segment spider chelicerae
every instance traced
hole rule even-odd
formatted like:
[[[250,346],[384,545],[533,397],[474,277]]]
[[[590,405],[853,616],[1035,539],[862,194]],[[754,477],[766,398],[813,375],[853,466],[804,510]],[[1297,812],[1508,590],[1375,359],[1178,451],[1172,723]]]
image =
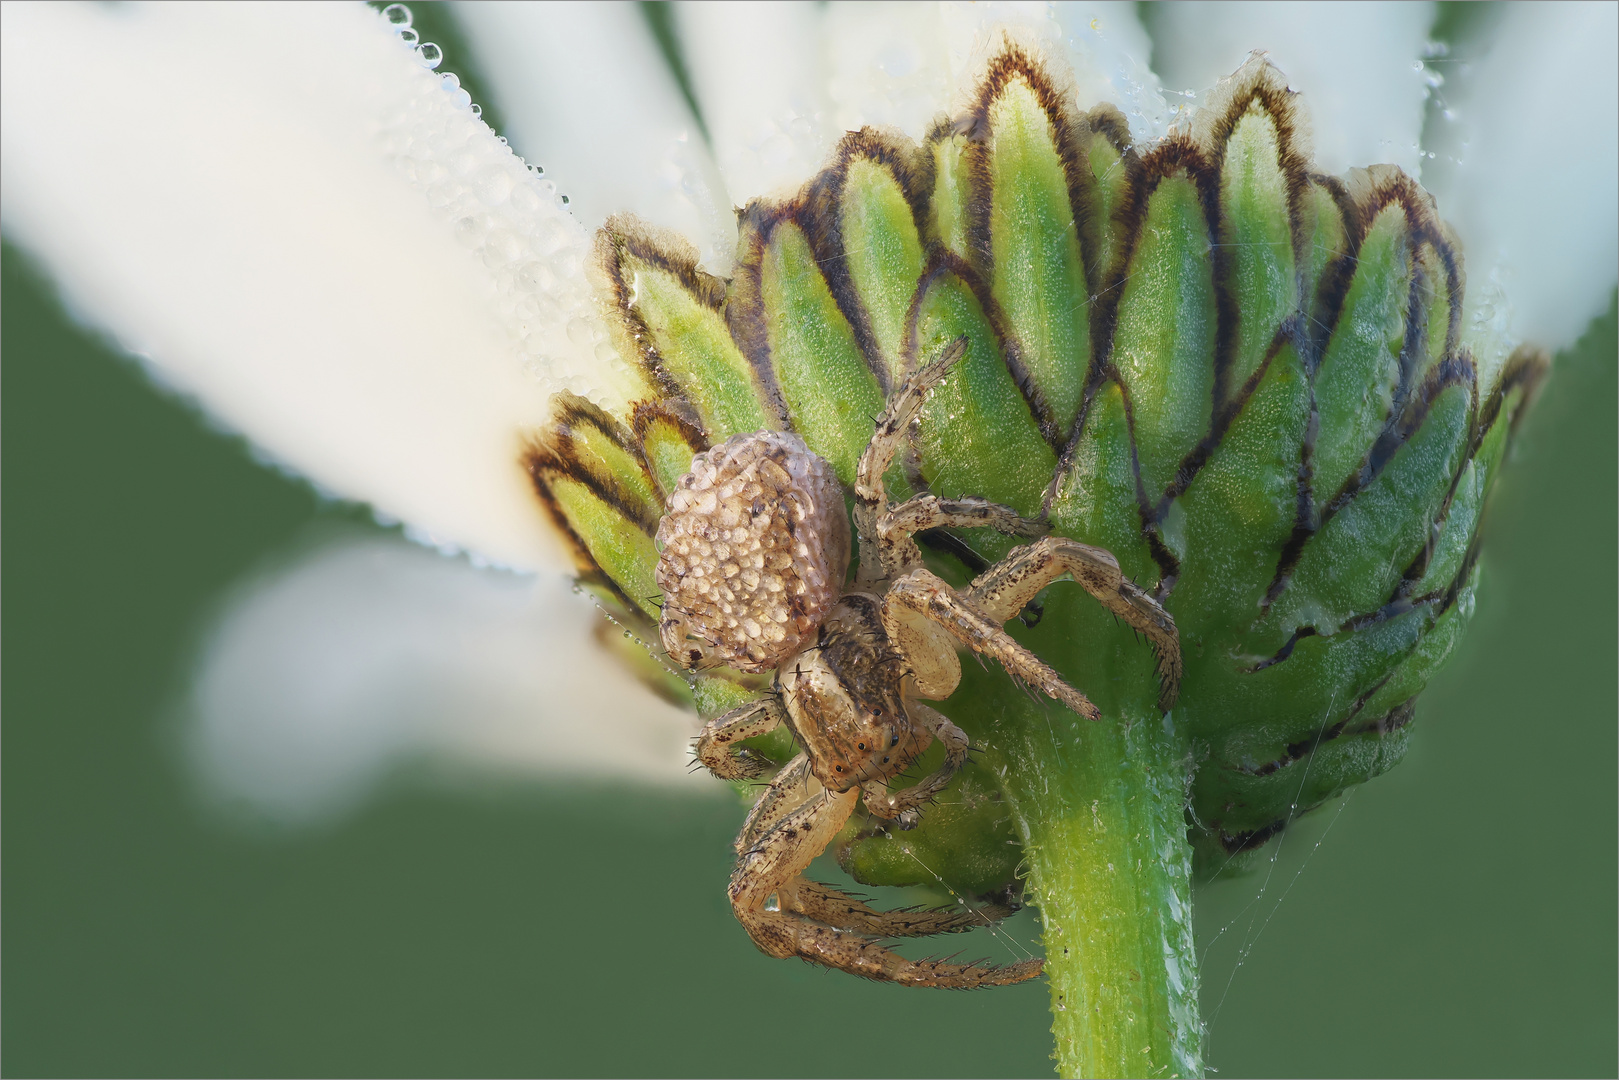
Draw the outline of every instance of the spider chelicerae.
[[[1164,709],[1173,702],[1181,667],[1176,625],[1158,603],[1124,577],[1109,551],[1051,535],[1014,550],[960,592],[926,568],[913,536],[933,528],[989,528],[1030,539],[1046,532],[1046,526],[983,498],[922,495],[891,505],[882,481],[928,394],[967,351],[960,337],[931,364],[918,368],[891,396],[857,465],[854,511],[861,561],[853,587],[845,585],[851,551],[844,493],[831,468],[794,434],[770,431],[739,435],[698,456],[669,499],[657,536],[661,554],[656,576],[664,595],[660,634],[671,657],[690,669],[726,665],[751,673],[776,672],[771,692],[708,722],[696,742],[697,757],[713,774],[726,779],[758,778],[776,765],[738,743],[785,724],[801,749],[757,799],[738,838],[729,894],[736,915],[760,950],[905,985],[968,988],[1016,983],[1040,974],[1039,958],[1003,966],[908,960],[881,941],[963,930],[1007,915],[1007,908],[882,912],[801,874],[847,822],[861,799],[870,813],[908,830],[967,759],[968,735],[924,700],[946,700],[960,683],[960,646],[994,659],[1017,679],[1091,720],[1101,719],[1096,706],[1002,628],[1047,586],[1065,574],[1150,641],[1157,652]],[[889,786],[936,738],[947,750],[943,765],[913,786],[894,791]]]

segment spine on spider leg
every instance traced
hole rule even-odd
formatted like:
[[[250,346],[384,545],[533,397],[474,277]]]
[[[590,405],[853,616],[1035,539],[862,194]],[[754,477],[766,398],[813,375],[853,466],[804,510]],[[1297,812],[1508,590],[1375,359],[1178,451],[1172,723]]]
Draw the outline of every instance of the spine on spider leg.
[[[1063,1076],[1201,1076],[1201,1027],[1197,1005],[1198,977],[1191,922],[1191,850],[1186,836],[1185,813],[1190,764],[1189,742],[1182,726],[1150,709],[1130,720],[1063,724],[1054,717],[1028,717],[1015,724],[1003,723],[995,761],[1024,844],[1028,887],[1042,920],[1058,1071]]]

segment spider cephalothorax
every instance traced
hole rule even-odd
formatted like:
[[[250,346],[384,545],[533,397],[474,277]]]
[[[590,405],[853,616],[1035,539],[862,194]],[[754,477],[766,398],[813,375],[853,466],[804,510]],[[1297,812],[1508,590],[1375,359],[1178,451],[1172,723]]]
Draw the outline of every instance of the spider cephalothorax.
[[[965,732],[922,701],[947,699],[960,682],[959,646],[996,659],[1015,677],[1088,719],[1100,719],[1095,705],[1001,628],[1045,587],[1066,574],[1150,641],[1158,652],[1165,707],[1173,700],[1181,669],[1174,620],[1122,575],[1111,553],[1066,539],[1049,536],[1013,551],[959,592],[926,568],[912,535],[931,528],[992,528],[1015,536],[1039,536],[1046,527],[981,498],[940,498],[927,493],[890,506],[882,480],[926,397],[966,351],[960,338],[936,361],[916,371],[892,394],[858,466],[854,495],[861,559],[855,588],[844,592],[851,545],[843,491],[829,466],[793,434],[769,431],[740,435],[699,456],[670,499],[657,533],[661,554],[656,576],[665,596],[660,632],[671,657],[691,668],[724,664],[752,672],[776,671],[773,692],[710,721],[697,741],[697,756],[714,774],[734,780],[762,776],[774,765],[737,743],[785,724],[803,751],[776,775],[749,815],[739,838],[730,892],[733,909],[757,945],[773,957],[795,956],[862,975],[917,986],[974,987],[1018,982],[1040,973],[1041,960],[997,966],[909,960],[880,945],[879,940],[961,930],[1005,914],[1004,910],[880,912],[800,874],[841,829],[862,797],[868,812],[909,829],[965,761],[970,746]],[[936,738],[947,749],[943,766],[917,784],[894,792],[888,787]]]

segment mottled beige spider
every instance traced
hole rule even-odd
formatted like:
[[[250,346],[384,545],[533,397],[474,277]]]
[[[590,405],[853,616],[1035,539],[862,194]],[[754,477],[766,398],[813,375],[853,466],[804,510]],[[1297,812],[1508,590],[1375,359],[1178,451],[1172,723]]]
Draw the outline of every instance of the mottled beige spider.
[[[1040,974],[1038,958],[1003,966],[909,960],[883,946],[879,940],[963,930],[1006,915],[1005,909],[882,912],[800,875],[846,823],[862,796],[870,813],[909,829],[967,759],[968,735],[921,699],[947,699],[960,682],[960,645],[996,660],[1018,679],[1093,721],[1101,715],[1091,702],[1001,628],[1046,586],[1067,573],[1117,616],[1146,635],[1158,652],[1164,707],[1173,700],[1180,671],[1177,630],[1168,613],[1124,577],[1110,552],[1053,536],[1014,550],[960,593],[925,567],[913,534],[937,527],[990,528],[1018,536],[1039,535],[1045,526],[982,498],[939,498],[927,493],[890,506],[882,480],[926,397],[966,351],[963,337],[893,393],[858,464],[855,491],[861,560],[856,583],[844,591],[851,544],[842,490],[830,467],[793,434],[769,431],[737,436],[697,457],[669,501],[657,535],[661,553],[657,574],[664,596],[661,636],[671,656],[691,669],[724,663],[748,672],[776,671],[772,693],[709,721],[696,743],[697,758],[715,775],[729,779],[758,778],[775,765],[737,743],[785,724],[803,751],[775,776],[750,813],[738,838],[729,894],[735,913],[761,951],[781,959],[794,956],[866,977],[916,986],[967,988],[1015,983]],[[888,786],[937,738],[947,747],[944,765],[912,787],[892,792]]]

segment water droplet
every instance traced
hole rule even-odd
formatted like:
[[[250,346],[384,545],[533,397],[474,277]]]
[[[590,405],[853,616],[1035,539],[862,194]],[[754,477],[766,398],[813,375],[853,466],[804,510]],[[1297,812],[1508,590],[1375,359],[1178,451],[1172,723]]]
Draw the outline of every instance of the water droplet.
[[[491,235],[481,250],[481,258],[484,264],[492,270],[508,265],[522,254],[522,246],[517,237],[507,230],[499,230]]]
[[[559,196],[560,200],[563,205],[568,205],[570,201],[569,197],[565,194]]]
[[[470,107],[475,118],[481,118],[482,112],[481,105],[473,102]]]
[[[445,182],[434,183],[427,191],[427,200],[432,209],[443,209],[451,204],[456,197],[457,189],[455,185]]]
[[[443,61],[443,51],[436,43],[426,42],[417,46],[415,50],[419,64],[428,69],[434,69]]]
[[[520,267],[515,276],[515,281],[519,287],[529,291],[545,291],[554,283],[554,277],[549,270],[541,263],[531,261]]]
[[[618,360],[617,350],[608,342],[602,341],[596,345],[594,352],[597,361],[604,365],[609,365]]]
[[[593,343],[592,329],[588,321],[578,316],[568,322],[567,333],[570,340],[577,344],[584,345]]]
[[[398,31],[398,35],[407,45],[414,46],[419,42],[419,35],[414,29],[406,28]]]
[[[460,81],[457,75],[453,73],[447,73],[441,76],[440,87],[447,92],[452,93],[460,88]]]
[[[473,188],[480,199],[487,205],[494,206],[504,202],[513,191],[514,182],[507,170],[501,164],[489,164],[480,169],[473,178]]]
[[[400,28],[409,28],[412,23],[412,15],[408,7],[401,3],[393,3],[384,8],[382,14],[390,25]]]
[[[1424,70],[1425,66],[1422,60],[1419,59],[1413,62],[1412,70],[1415,71],[1420,72]]]
[[[467,248],[477,247],[481,242],[486,231],[486,226],[482,218],[477,216],[468,216],[460,219],[455,223],[455,233],[457,241]]]
[[[541,201],[539,196],[528,184],[520,184],[513,189],[509,197],[511,205],[516,212],[523,214],[528,214],[539,208]]]

